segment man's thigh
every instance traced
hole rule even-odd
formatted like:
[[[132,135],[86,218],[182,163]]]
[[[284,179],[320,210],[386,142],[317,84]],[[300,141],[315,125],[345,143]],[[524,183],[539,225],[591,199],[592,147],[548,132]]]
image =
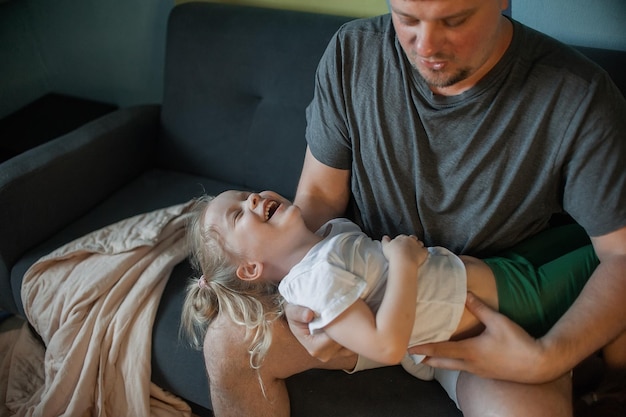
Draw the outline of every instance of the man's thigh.
[[[512,417],[524,417],[528,416],[539,417],[569,417],[573,416],[572,401],[572,388],[571,377],[569,373],[552,382],[541,384],[522,384],[513,382],[484,379],[474,375],[462,372],[459,377],[457,384],[457,394],[459,405],[465,417],[503,416]]]

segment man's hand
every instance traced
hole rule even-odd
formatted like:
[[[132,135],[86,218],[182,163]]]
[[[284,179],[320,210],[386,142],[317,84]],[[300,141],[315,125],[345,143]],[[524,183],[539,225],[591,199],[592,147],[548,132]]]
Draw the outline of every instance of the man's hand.
[[[312,356],[323,362],[327,362],[334,358],[354,355],[354,353],[340,345],[332,339],[324,332],[320,332],[312,335],[309,330],[308,324],[313,320],[315,316],[313,311],[305,307],[289,304],[285,305],[285,314],[287,318],[289,326],[292,332],[301,344],[309,353]]]
[[[545,357],[545,348],[540,339],[534,339],[519,326],[506,317],[487,306],[469,292],[466,303],[467,309],[479,319],[486,327],[480,335],[460,341],[435,343],[418,346],[409,349],[409,353],[426,355],[425,363],[433,367],[462,370],[485,378],[505,380],[524,383],[541,383],[550,381],[560,376],[557,366],[552,366]]]

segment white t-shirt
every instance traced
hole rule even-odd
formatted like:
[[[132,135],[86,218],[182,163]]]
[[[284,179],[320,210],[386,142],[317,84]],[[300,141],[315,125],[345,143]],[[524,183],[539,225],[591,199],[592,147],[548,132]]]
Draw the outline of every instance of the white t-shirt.
[[[287,302],[307,307],[316,313],[316,317],[308,326],[313,334],[329,324],[358,299],[363,299],[374,312],[378,310],[384,294],[387,280],[388,262],[383,254],[381,242],[373,240],[363,233],[357,225],[346,219],[334,219],[320,228],[317,233],[326,237],[311,249],[299,264],[294,267],[279,285],[279,291]],[[464,309],[467,288],[465,266],[458,257],[446,249],[438,247],[431,247],[429,256],[419,270],[415,320],[409,346],[438,341],[448,340],[457,327]]]

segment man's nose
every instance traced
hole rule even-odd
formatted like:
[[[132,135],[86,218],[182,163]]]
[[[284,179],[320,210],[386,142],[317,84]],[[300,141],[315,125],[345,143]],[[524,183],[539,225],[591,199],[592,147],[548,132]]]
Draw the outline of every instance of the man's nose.
[[[416,51],[419,56],[424,57],[429,57],[434,55],[437,53],[442,42],[442,33],[441,29],[437,27],[437,23],[433,22],[421,22],[417,29],[416,38]]]

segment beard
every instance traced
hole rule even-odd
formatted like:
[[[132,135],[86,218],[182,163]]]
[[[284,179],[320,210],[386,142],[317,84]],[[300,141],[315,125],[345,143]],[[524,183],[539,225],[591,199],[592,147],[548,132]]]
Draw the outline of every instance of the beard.
[[[413,67],[428,86],[436,88],[444,88],[452,86],[468,78],[473,72],[470,67],[466,67],[450,70],[443,69],[439,70],[425,67],[421,68],[417,65],[418,57],[413,55],[409,61]],[[446,59],[449,63],[454,61],[443,56],[439,58]]]
[[[461,68],[452,72],[443,71],[427,69],[421,69],[414,65],[413,66],[429,87],[444,88],[452,86],[468,78],[471,74],[471,70],[468,68]]]

